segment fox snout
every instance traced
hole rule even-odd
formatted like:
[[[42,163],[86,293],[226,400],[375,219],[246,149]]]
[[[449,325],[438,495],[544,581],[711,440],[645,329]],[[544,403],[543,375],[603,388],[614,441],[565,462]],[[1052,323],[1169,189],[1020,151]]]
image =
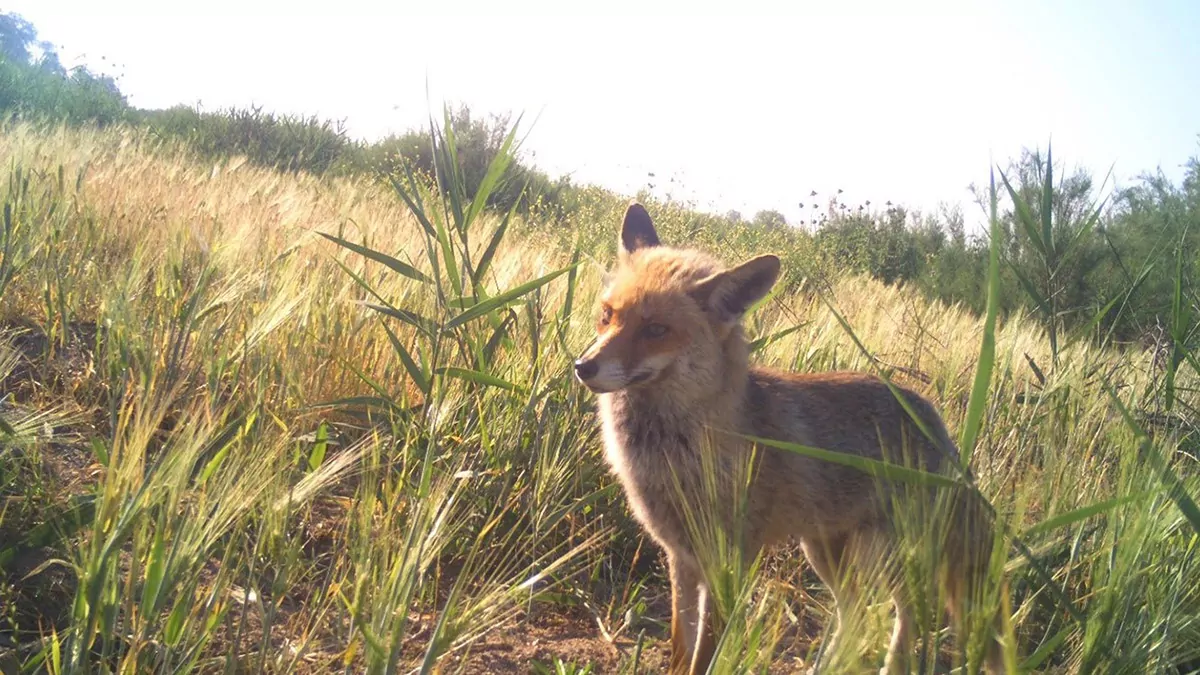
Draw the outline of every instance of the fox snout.
[[[605,367],[605,361],[590,352],[584,354],[574,362],[575,377],[593,393],[610,393],[623,388],[628,384],[619,369],[611,366]]]
[[[579,358],[574,363],[574,368],[577,378],[580,382],[585,384],[599,373],[599,364],[594,360],[590,360],[583,358]]]
[[[601,369],[601,364],[599,359],[584,354],[574,362],[575,377],[593,393],[608,393],[614,390],[613,383],[601,382],[599,377]]]
[[[645,358],[628,352],[628,336],[606,335],[597,339],[574,363],[575,377],[592,392],[598,394],[612,393],[647,382],[659,373],[667,363],[661,358]],[[631,366],[630,360],[635,361]]]
[[[625,366],[622,359],[606,354],[601,350],[592,348],[574,362],[575,377],[590,390],[596,394],[611,393],[650,382],[660,375],[669,362],[669,358],[661,356],[643,359],[637,365],[630,367]]]

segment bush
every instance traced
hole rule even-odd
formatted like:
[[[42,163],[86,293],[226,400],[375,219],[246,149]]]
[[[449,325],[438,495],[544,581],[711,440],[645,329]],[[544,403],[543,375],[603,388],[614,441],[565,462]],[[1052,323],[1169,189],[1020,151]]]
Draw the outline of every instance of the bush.
[[[177,106],[165,110],[139,111],[135,118],[161,136],[183,139],[196,151],[207,157],[245,156],[253,163],[290,172],[303,171],[321,175],[336,166],[342,159],[350,144],[342,124],[310,117],[265,113],[259,106],[248,109],[231,108],[223,111],[205,112],[186,106]]]
[[[58,62],[43,60],[36,63],[20,63],[0,54],[0,111],[8,115],[26,119],[41,119],[72,124],[93,124],[104,127],[127,119],[129,107],[113,80],[107,76],[97,75],[82,67],[65,72],[56,67]]]
[[[500,153],[512,122],[511,116],[494,114],[483,117],[473,116],[467,105],[447,110],[447,125],[454,137],[462,183],[468,195],[477,192],[491,163]],[[429,135],[416,130],[410,130],[402,134],[389,136],[377,142],[359,144],[347,153],[342,169],[348,173],[378,173],[394,177],[402,176],[407,169],[430,177],[435,174],[435,163]],[[488,197],[488,206],[506,211],[515,206],[527,213],[534,204],[540,202],[543,207],[551,207],[562,198],[562,192],[571,188],[568,179],[555,180],[523,163],[519,154],[511,164],[504,180]],[[442,183],[449,184],[446,175],[441,175]]]
[[[83,67],[64,70],[51,44],[38,40],[36,29],[18,14],[0,14],[0,114],[28,119],[45,119],[73,124],[93,124],[104,126],[123,121],[130,110],[113,77],[94,73]]]

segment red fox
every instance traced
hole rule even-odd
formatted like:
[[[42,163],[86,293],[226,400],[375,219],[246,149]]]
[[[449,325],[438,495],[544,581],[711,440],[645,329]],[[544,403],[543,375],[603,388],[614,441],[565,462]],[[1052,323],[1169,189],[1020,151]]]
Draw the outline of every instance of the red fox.
[[[574,364],[576,377],[598,396],[606,459],[623,486],[635,517],[667,554],[672,594],[670,673],[705,673],[715,652],[709,593],[694,533],[689,530],[690,509],[703,501],[705,474],[699,447],[707,442],[722,468],[732,459],[747,456],[752,446],[743,436],[767,438],[876,459],[901,446],[926,472],[942,469],[957,450],[935,408],[917,393],[898,388],[923,424],[917,426],[886,384],[871,375],[856,373],[795,374],[749,365],[750,348],[740,324],[743,314],[773,288],[782,267],[776,255],[761,255],[730,269],[703,252],[662,245],[646,208],[634,201],[627,210],[618,240],[618,261],[601,294],[596,340]],[[898,490],[857,469],[777,449],[760,447],[738,520],[740,544],[752,559],[760,549],[790,537],[798,541],[812,567],[833,592],[839,621],[830,644],[838,643],[845,609],[854,602],[856,585],[844,572],[893,554],[897,535],[889,517],[889,494]],[[973,508],[958,510],[941,564],[950,616],[959,617],[968,593],[987,571],[993,543],[991,526]],[[883,672],[907,672],[916,626],[913,606],[893,573],[885,574],[897,616]],[[989,673],[1004,672],[998,632],[993,632],[982,659]],[[735,496],[722,494],[708,504],[732,502]],[[737,432],[713,435],[711,429]]]

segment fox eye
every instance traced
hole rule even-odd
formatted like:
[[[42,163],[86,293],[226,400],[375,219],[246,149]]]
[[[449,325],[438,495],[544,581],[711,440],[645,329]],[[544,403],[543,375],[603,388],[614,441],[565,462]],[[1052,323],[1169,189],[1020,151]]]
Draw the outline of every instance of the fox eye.
[[[600,320],[600,325],[607,326],[611,322],[613,311],[610,306],[604,305],[602,309]]]
[[[669,329],[666,325],[658,323],[648,323],[643,329],[643,333],[650,338],[657,338],[661,337],[667,333]]]

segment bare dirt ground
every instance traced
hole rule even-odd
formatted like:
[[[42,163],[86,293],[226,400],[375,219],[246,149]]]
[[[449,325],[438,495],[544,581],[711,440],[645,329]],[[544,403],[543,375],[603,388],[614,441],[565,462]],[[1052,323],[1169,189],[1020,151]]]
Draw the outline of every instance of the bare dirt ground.
[[[638,651],[638,635],[623,635],[611,642],[605,638],[592,619],[584,612],[569,609],[559,612],[544,612],[493,632],[476,645],[466,655],[465,673],[493,673],[503,675],[532,673],[535,663],[553,667],[555,659],[579,665],[591,664],[593,674],[612,673],[622,668],[628,672],[636,653],[638,673],[657,673],[665,671],[669,656],[665,631],[648,628],[643,635],[642,646]],[[796,629],[790,632],[770,672],[774,674],[802,672],[806,666],[802,658],[812,640]],[[669,619],[669,606],[660,618]],[[808,630],[820,631],[814,624]]]

